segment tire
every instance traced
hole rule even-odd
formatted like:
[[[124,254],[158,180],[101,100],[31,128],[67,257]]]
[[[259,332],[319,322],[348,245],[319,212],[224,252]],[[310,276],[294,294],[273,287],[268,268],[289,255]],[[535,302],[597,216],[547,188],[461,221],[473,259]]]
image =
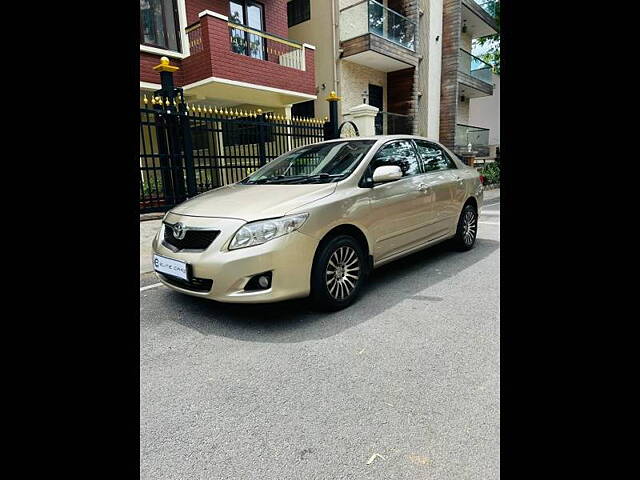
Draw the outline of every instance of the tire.
[[[478,226],[478,217],[477,212],[473,205],[468,204],[463,208],[458,221],[456,233],[453,239],[453,243],[456,249],[460,251],[469,251],[475,244]]]
[[[310,299],[314,308],[323,311],[336,311],[347,307],[353,303],[362,289],[368,272],[367,263],[367,255],[359,242],[349,235],[339,235],[322,244],[315,258],[311,276],[311,290]]]

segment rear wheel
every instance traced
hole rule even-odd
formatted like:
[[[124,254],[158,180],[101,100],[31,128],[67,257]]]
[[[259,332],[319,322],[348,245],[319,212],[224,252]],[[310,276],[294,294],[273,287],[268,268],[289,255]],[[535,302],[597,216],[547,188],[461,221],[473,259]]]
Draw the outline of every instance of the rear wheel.
[[[340,235],[333,238],[323,245],[317,256],[312,270],[311,287],[311,299],[315,308],[326,311],[335,311],[351,305],[359,293],[365,281],[366,269],[366,255],[361,245],[352,237],[348,235]]]
[[[458,250],[463,251],[470,250],[474,246],[476,238],[478,225],[478,217],[477,212],[473,205],[467,204],[462,211],[458,222],[456,234],[453,240],[454,244]]]

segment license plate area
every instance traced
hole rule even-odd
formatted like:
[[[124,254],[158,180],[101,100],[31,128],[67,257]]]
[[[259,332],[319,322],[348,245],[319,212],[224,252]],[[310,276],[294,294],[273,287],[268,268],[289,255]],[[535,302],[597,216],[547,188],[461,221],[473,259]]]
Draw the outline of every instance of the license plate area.
[[[153,261],[154,270],[165,275],[181,279],[185,281],[190,281],[192,277],[192,269],[190,264],[177,260],[154,254]]]

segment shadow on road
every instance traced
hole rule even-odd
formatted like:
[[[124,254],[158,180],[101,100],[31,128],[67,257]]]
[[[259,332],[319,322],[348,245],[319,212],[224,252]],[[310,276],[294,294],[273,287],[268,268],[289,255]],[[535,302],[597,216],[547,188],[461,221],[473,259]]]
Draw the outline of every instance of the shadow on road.
[[[416,253],[375,270],[367,287],[356,303],[343,311],[332,313],[321,313],[311,310],[306,300],[295,300],[272,304],[254,305],[224,304],[165,290],[169,302],[181,312],[176,321],[205,335],[214,335],[245,341],[271,343],[293,343],[330,337],[370,319],[408,298],[423,301],[426,309],[431,302],[443,299],[418,293],[462,271],[488,256],[499,247],[500,242],[486,239],[478,239],[475,248],[468,252],[455,252],[445,243]]]

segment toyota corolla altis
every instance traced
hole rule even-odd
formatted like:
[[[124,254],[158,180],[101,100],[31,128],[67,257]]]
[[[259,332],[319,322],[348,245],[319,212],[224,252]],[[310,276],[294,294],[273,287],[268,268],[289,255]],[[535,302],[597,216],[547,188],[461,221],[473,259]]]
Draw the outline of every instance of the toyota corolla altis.
[[[479,172],[463,163],[442,144],[417,136],[395,135],[332,140],[297,148],[280,156],[239,182],[197,196],[171,209],[164,217],[161,228],[153,241],[154,269],[164,284],[180,292],[222,302],[254,303],[278,301],[309,296],[318,309],[335,310],[348,306],[356,299],[372,269],[421,249],[449,239],[460,251],[472,248],[476,239],[478,216],[484,194]]]

